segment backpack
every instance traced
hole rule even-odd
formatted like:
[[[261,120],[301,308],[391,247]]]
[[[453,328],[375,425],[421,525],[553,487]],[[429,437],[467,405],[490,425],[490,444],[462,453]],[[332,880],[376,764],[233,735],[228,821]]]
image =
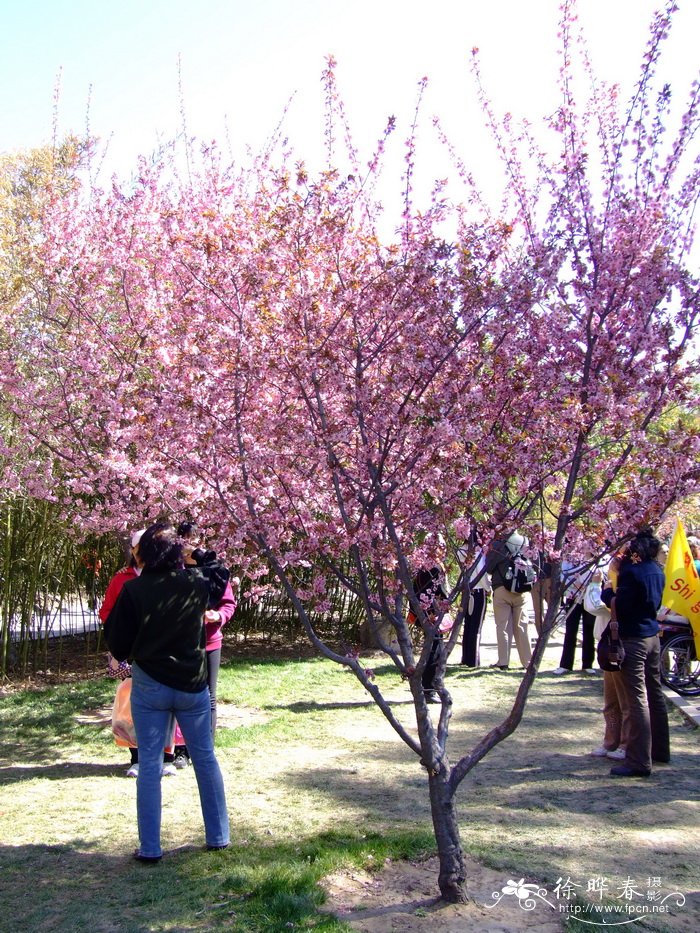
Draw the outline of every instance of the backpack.
[[[511,592],[518,593],[526,593],[531,591],[537,576],[536,571],[531,561],[520,554],[516,554],[509,562],[504,575],[506,586]]]

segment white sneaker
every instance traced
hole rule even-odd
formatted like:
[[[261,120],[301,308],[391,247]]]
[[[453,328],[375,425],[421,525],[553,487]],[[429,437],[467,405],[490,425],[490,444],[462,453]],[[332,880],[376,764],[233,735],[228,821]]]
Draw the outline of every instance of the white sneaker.
[[[594,749],[589,754],[594,757],[605,757],[610,754],[605,747],[601,746],[601,747]]]
[[[583,673],[590,674],[596,674],[597,670],[593,668],[585,668],[587,669],[583,669]]]
[[[625,759],[626,755],[626,749],[623,747],[618,747],[616,750],[607,751],[607,757],[613,759],[617,760],[621,760]]]
[[[139,766],[138,762],[132,764],[126,773],[126,776],[136,778],[139,770]]]
[[[161,776],[172,776],[177,774],[177,769],[173,762],[167,762],[162,765],[161,772]]]
[[[560,675],[568,673],[571,673],[570,669],[569,669],[562,667],[558,667],[551,672],[556,675]]]

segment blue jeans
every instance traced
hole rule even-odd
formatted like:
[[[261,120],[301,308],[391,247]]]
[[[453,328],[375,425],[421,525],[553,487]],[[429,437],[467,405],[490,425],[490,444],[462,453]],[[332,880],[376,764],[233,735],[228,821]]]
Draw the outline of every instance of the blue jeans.
[[[137,779],[137,814],[140,854],[150,857],[162,856],[160,840],[161,816],[161,770],[163,758],[163,749],[172,733],[176,716],[189,750],[198,786],[207,845],[220,846],[229,844],[229,826],[223,779],[215,756],[211,728],[211,708],[208,688],[193,694],[159,684],[134,663],[132,670],[131,710],[139,748],[139,771]]]

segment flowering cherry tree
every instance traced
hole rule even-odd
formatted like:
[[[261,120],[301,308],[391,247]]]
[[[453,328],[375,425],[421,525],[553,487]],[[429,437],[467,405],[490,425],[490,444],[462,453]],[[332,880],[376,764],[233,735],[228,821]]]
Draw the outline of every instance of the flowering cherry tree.
[[[404,212],[395,237],[380,237],[375,185],[393,128],[391,120],[367,169],[348,143],[342,169],[336,160],[314,177],[285,151],[269,150],[245,170],[228,168],[210,146],[184,181],[170,162],[142,163],[131,185],[58,196],[46,214],[36,291],[3,321],[9,349],[0,377],[25,448],[33,451],[14,480],[39,497],[59,498],[68,519],[79,510],[83,527],[102,529],[140,522],[162,511],[201,515],[253,581],[272,569],[318,650],[354,673],[425,770],[440,861],[440,890],[447,900],[464,899],[465,869],[455,805],[456,790],[471,768],[518,726],[547,640],[540,638],[508,718],[453,763],[447,745],[452,702],[441,668],[437,685],[442,706],[433,718],[420,682],[437,630],[411,584],[416,570],[452,559],[473,517],[488,518],[495,533],[519,527],[553,555],[555,584],[562,550],[621,539],[638,523],[656,520],[676,500],[697,488],[698,434],[691,415],[689,350],[698,319],[698,282],[689,260],[700,179],[693,145],[698,126],[697,84],[675,133],[667,128],[668,91],[655,89],[657,60],[671,21],[673,4],[655,19],[638,86],[629,108],[620,113],[615,91],[592,85],[592,98],[580,106],[574,95],[574,19],[568,2],[563,9],[562,103],[549,128],[559,143],[553,159],[483,104],[508,175],[507,196],[499,212],[489,211],[457,162],[455,182],[469,185],[465,204],[449,207],[440,184],[423,211],[412,205],[413,139],[407,147]],[[401,722],[358,656],[326,645],[314,627],[314,614],[326,612],[328,580],[341,583],[362,604],[370,627],[413,693],[415,729]],[[329,154],[337,131],[346,132],[331,61],[326,76]],[[410,606],[426,638],[416,651],[405,617]],[[463,573],[454,592],[458,624],[469,592]]]

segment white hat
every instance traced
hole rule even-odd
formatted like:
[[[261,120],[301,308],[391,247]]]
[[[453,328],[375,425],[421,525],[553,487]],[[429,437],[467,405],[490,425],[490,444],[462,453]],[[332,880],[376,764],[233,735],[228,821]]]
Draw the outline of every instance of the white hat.
[[[527,539],[517,532],[513,532],[506,541],[506,545],[511,554],[515,555],[525,546]]]
[[[131,544],[131,548],[135,548],[139,543],[141,538],[145,531],[145,529],[140,529],[132,534],[130,544]]]

